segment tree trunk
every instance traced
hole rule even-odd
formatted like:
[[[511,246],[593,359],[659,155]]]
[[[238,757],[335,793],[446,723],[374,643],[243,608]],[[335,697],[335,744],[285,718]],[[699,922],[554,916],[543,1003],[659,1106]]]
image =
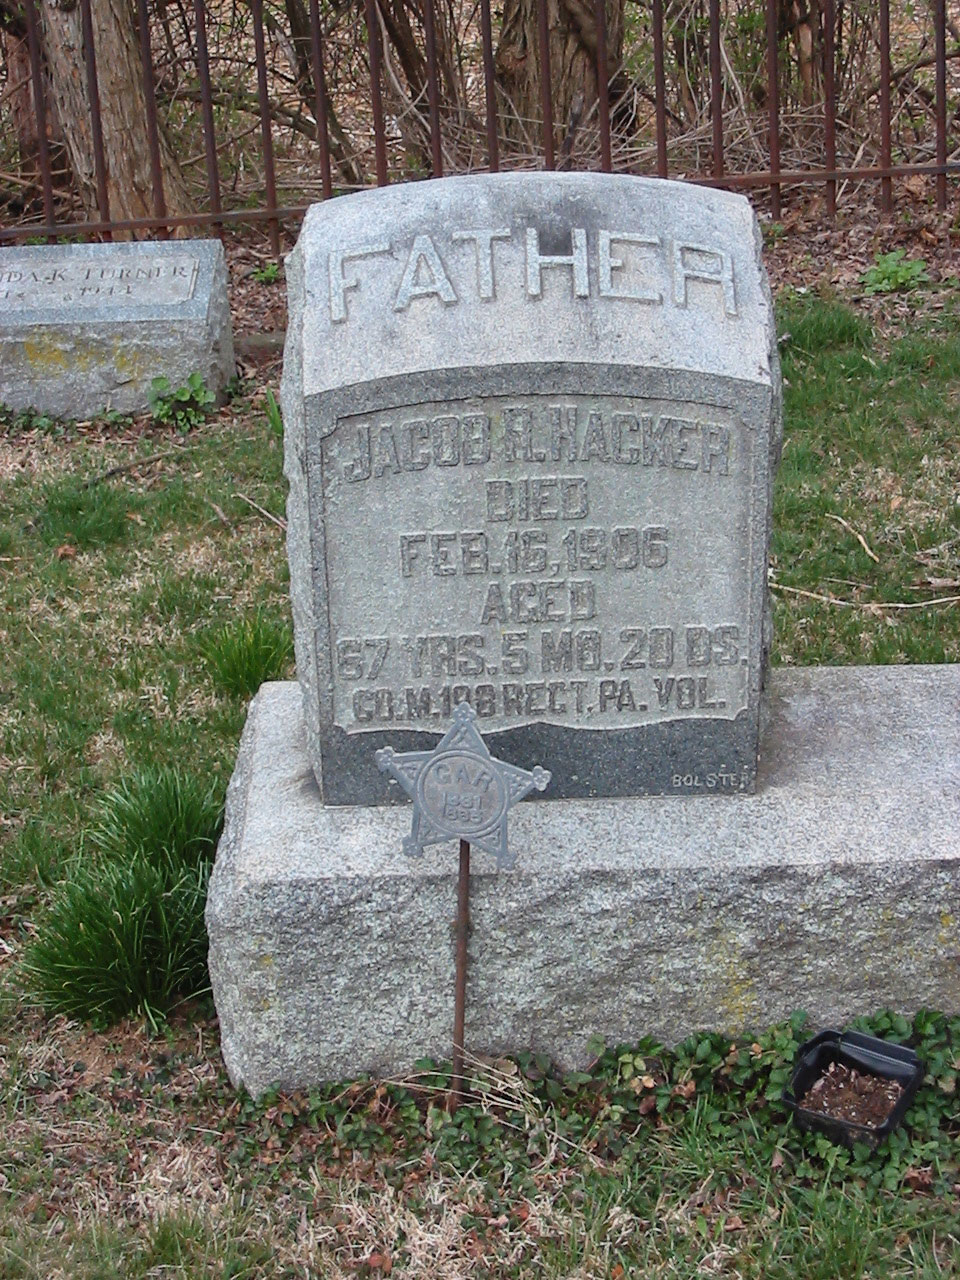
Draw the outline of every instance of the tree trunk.
[[[91,0],[110,217],[115,220],[155,216],[145,98],[141,75],[140,54],[134,11],[127,0]],[[44,0],[40,6],[45,60],[49,69],[52,96],[64,130],[65,145],[87,216],[99,218],[94,151],[84,58],[80,8],[73,0]],[[166,211],[174,215],[194,211],[177,159],[160,130],[160,153]]]
[[[701,4],[690,5],[684,0],[667,0],[665,7],[665,23],[667,35],[673,49],[677,70],[677,86],[683,117],[688,126],[694,127],[699,120],[703,77],[708,59],[705,13]]]
[[[21,175],[35,168],[34,162],[39,150],[39,137],[33,104],[31,72],[27,39],[7,31],[0,31],[0,35],[6,67],[7,103],[18,147]]]
[[[572,134],[597,101],[598,85],[596,64],[597,36],[595,9],[590,0],[547,0],[551,92],[554,122],[568,150],[572,143]],[[541,71],[537,0],[505,0],[500,38],[496,53],[497,84],[511,104],[503,128],[508,138],[541,149]],[[613,78],[620,66],[623,37],[623,0],[606,0],[607,49],[608,77]]]
[[[289,32],[294,53],[298,97],[309,112],[315,113],[316,93],[313,72],[310,17],[303,0],[284,0]],[[342,126],[330,96],[330,86],[326,84],[327,116],[327,129],[332,159],[346,185],[364,185],[364,173],[353,152],[355,148]],[[316,120],[318,139],[323,122]]]
[[[804,107],[811,107],[816,99],[816,81],[820,72],[817,44],[819,29],[819,0],[781,0],[780,26],[790,31],[796,50],[797,67],[801,90],[801,101]]]

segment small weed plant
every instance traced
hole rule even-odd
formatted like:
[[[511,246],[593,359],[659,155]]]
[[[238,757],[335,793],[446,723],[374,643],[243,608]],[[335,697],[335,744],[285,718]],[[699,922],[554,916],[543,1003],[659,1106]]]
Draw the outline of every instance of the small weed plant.
[[[907,258],[905,250],[901,248],[886,254],[877,255],[874,265],[861,276],[865,294],[870,295],[900,291],[909,291],[929,282],[930,278],[925,260]]]
[[[284,430],[281,409],[271,388],[267,388],[265,395],[266,419],[270,431],[277,439],[282,440]]]
[[[293,654],[293,642],[290,626],[273,621],[260,608],[249,616],[236,620],[212,632],[201,640],[200,651],[216,688],[232,696],[249,697],[256,693],[263,682],[285,678]]]
[[[278,282],[280,277],[280,268],[278,262],[272,261],[254,271],[251,278],[257,283],[262,284],[273,284]]]
[[[202,423],[211,411],[216,399],[214,392],[208,389],[201,374],[196,372],[189,375],[186,383],[176,388],[172,387],[168,378],[161,375],[152,380],[149,398],[154,420],[165,425],[173,425],[183,434]]]
[[[15,410],[0,400],[0,434],[13,437],[32,432],[44,434],[64,434],[64,426],[58,419],[33,409]]]

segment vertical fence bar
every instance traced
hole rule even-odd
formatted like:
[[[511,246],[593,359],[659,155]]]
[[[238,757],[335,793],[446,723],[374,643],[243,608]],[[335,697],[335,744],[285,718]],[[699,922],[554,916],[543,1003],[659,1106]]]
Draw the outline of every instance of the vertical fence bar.
[[[722,178],[724,171],[723,138],[723,95],[720,40],[720,0],[709,0],[709,55],[711,86],[711,101],[713,148],[713,174],[715,179]]]
[[[262,0],[249,0],[253,18],[255,53],[257,72],[259,109],[260,116],[267,204],[267,212],[273,215],[268,220],[271,248],[275,259],[280,257],[280,228],[276,214],[277,206],[276,177],[271,124],[264,34]]]
[[[653,0],[653,35],[655,86],[655,103],[657,158],[657,172],[659,177],[666,178],[668,173],[666,118],[666,91],[664,49],[664,0]]]
[[[332,181],[328,121],[328,111],[326,87],[323,65],[323,47],[319,8],[319,0],[310,0],[311,49],[314,84],[315,112],[318,142],[320,150],[322,193],[324,199],[329,199],[332,195]]]
[[[204,0],[194,0],[197,66],[201,92],[201,105],[209,199],[211,212],[218,215],[222,209],[220,184],[216,144],[206,27]],[[213,226],[218,235],[222,235],[224,224],[214,221]]]
[[[598,117],[600,130],[601,170],[609,173],[612,169],[610,113],[609,106],[609,78],[606,15],[605,0],[595,0],[597,36]]]
[[[555,168],[554,142],[554,131],[549,40],[549,26],[546,0],[537,0],[538,14],[538,37],[540,60],[541,101],[543,121],[544,164],[546,169],[551,170]]]
[[[891,61],[890,38],[890,15],[889,0],[880,0],[879,7],[880,29],[880,56],[881,60],[880,73],[881,143],[881,167],[890,168],[892,161],[891,116]],[[892,179],[884,176],[881,180],[881,210],[884,215],[889,215],[892,211]]]
[[[939,166],[945,166],[947,159],[947,105],[946,82],[946,0],[937,0],[934,6],[936,73],[936,161]],[[936,175],[937,208],[941,211],[945,211],[947,203],[947,184],[945,168]]]
[[[779,220],[781,213],[781,187],[776,178],[780,171],[778,27],[778,0],[767,0],[766,11],[767,71],[768,122],[768,140],[771,176],[771,212],[774,220]]]
[[[80,0],[81,22],[92,141],[93,145],[99,217],[102,222],[110,222],[109,201],[98,81],[97,76],[93,26],[90,0]],[[112,233],[108,229],[102,233],[104,240],[112,241]]]
[[[150,41],[149,18],[147,0],[137,0],[137,11],[142,74],[149,148],[154,212],[157,219],[162,219],[166,214],[159,136],[154,71]],[[158,228],[159,238],[168,239],[169,231],[165,225]]]
[[[434,4],[434,0],[422,0],[427,62],[428,91],[430,122],[431,153],[433,177],[443,177],[443,164],[440,125],[439,92]]]
[[[498,125],[497,115],[495,74],[493,52],[490,0],[480,0],[480,8],[485,94],[486,127],[488,154],[488,168],[491,173],[499,171]]]
[[[38,156],[40,168],[45,222],[52,229],[55,225],[55,212],[51,166],[47,130],[46,106],[42,80],[42,68],[36,7],[35,0],[24,0],[27,25],[28,47],[31,69],[32,88],[38,136]],[[56,237],[51,233],[48,237],[52,243]]]
[[[824,92],[824,130],[825,168],[831,172],[836,170],[836,125],[835,44],[836,22],[835,0],[824,0],[823,6]],[[835,218],[836,210],[837,183],[835,179],[829,179],[826,184],[826,211],[831,220]]]
[[[385,130],[381,86],[381,60],[379,34],[376,12],[376,0],[365,0],[365,12],[367,28],[371,94],[371,103],[374,119],[375,148],[377,183],[379,187],[388,184]]]

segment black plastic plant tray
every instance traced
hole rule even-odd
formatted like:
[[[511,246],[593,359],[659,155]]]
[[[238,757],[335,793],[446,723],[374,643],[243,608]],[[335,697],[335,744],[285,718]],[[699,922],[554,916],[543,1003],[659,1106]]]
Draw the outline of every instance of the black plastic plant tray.
[[[791,1081],[782,1096],[784,1104],[791,1110],[800,1130],[822,1132],[831,1141],[851,1148],[858,1142],[874,1148],[900,1125],[917,1092],[925,1072],[924,1066],[912,1049],[855,1031],[843,1032],[827,1029],[800,1047]],[[891,1113],[881,1126],[869,1126],[808,1110],[797,1102],[833,1062],[879,1077],[898,1081],[904,1089]]]

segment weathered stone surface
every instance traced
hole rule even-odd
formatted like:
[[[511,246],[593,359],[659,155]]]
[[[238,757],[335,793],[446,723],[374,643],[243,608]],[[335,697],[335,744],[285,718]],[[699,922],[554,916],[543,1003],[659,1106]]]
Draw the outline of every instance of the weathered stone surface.
[[[219,390],[235,373],[225,260],[218,240],[33,246],[26,248],[0,248],[0,400],[16,410],[31,408],[50,414],[78,419],[108,410],[131,412],[147,408],[152,379],[163,374],[176,389],[198,370],[211,390]]]
[[[469,696],[492,750],[526,769],[542,759],[554,773],[550,797],[699,792],[708,773],[720,792],[753,789],[766,632],[766,572],[773,470],[780,444],[779,376],[772,313],[754,215],[743,197],[686,185],[611,175],[526,173],[458,178],[361,193],[311,208],[287,267],[289,314],[283,380],[290,563],[298,673],[304,693],[310,757],[326,804],[374,804],[392,799],[374,763],[377,746],[416,751],[432,747],[457,701]]]
[[[584,1062],[591,1033],[619,1043],[650,1034],[672,1042],[703,1026],[737,1032],[806,1008],[817,1023],[836,1023],[887,1006],[909,1011],[925,1005],[960,1014],[960,666],[774,670],[769,685],[756,796],[578,800],[518,805],[511,813],[510,844],[518,856],[516,871],[496,874],[494,859],[478,854],[473,862],[467,1044],[475,1052],[538,1050],[569,1066]],[[452,1033],[456,846],[436,846],[412,864],[399,851],[411,817],[407,808],[339,809],[322,806],[309,761],[297,685],[264,685],[251,709],[228,799],[227,819],[209,895],[210,968],[231,1080],[257,1093],[276,1080],[289,1087],[358,1074],[403,1072],[421,1055],[449,1056]]]

